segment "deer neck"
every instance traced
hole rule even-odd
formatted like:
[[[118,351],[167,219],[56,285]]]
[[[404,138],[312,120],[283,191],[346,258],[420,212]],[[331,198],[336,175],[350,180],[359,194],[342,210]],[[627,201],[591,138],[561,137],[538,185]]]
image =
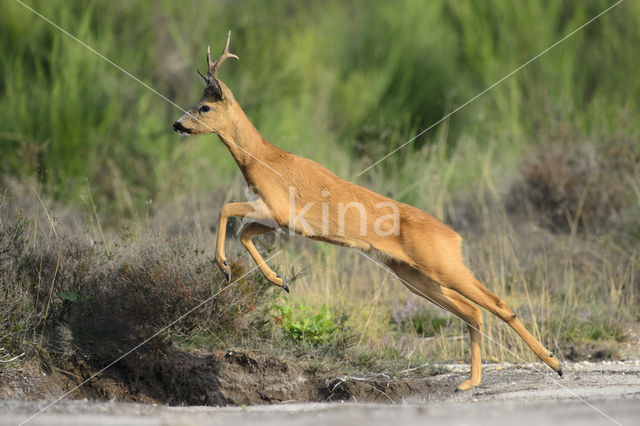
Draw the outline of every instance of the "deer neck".
[[[271,152],[278,149],[263,139],[263,138],[240,107],[236,105],[236,111],[234,114],[234,119],[224,132],[218,133],[219,138],[225,145],[230,152],[247,181],[249,175],[248,171],[258,163],[266,163],[269,159]]]

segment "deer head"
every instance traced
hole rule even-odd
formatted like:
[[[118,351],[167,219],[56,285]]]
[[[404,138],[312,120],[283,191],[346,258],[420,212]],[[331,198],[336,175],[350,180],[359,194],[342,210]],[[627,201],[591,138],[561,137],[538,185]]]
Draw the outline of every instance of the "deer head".
[[[230,90],[218,78],[217,74],[223,62],[229,58],[240,59],[236,55],[229,53],[230,31],[229,31],[223,51],[215,62],[211,62],[210,45],[207,49],[207,56],[208,72],[206,77],[197,69],[197,74],[206,85],[202,96],[198,102],[177,121],[173,123],[173,129],[182,134],[201,134],[216,133],[220,135],[226,134],[225,129],[231,125],[232,111],[235,100]]]

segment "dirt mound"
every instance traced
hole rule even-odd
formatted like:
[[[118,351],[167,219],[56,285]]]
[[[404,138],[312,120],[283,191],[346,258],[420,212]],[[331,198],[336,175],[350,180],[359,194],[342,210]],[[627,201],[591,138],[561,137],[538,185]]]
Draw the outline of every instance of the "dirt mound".
[[[270,356],[244,351],[218,351],[211,353],[191,353],[175,350],[166,352],[148,353],[126,358],[96,377],[88,380],[102,366],[92,365],[82,358],[77,358],[47,373],[39,364],[33,362],[26,364],[20,369],[0,373],[0,399],[51,399],[59,397],[84,381],[88,381],[69,395],[70,400],[83,398],[176,405],[208,405],[212,406],[269,404],[290,401],[327,401],[394,402],[413,394],[454,388],[454,384],[442,383],[434,384],[427,378],[394,378],[384,375],[363,378],[313,372]]]
[[[128,371],[128,384],[138,393],[143,393],[169,405],[233,405],[271,403],[298,399],[303,400],[318,400],[318,393],[311,376],[298,368],[271,357],[251,353],[230,351],[219,351],[208,354],[191,354],[175,351],[160,357],[148,357],[138,359],[131,365],[125,367]]]

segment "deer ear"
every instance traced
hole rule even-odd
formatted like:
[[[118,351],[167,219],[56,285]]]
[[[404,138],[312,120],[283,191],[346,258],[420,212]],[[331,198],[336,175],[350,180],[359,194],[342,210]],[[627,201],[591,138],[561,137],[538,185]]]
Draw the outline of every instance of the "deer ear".
[[[209,85],[209,82],[207,77],[205,77],[197,68],[197,74],[201,80],[202,80],[205,85]]]
[[[198,69],[197,71],[198,75],[205,85],[205,89],[204,94],[207,96],[216,97],[222,100],[222,91],[220,86],[217,80],[213,78],[205,77]]]
[[[222,90],[217,80],[213,79],[209,79],[207,82],[207,85],[204,92],[206,96],[214,97],[221,100],[223,99],[222,92]]]

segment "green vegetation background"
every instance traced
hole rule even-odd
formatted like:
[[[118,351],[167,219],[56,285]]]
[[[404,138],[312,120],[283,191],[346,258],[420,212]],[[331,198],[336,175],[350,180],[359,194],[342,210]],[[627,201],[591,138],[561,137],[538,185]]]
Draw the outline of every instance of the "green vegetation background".
[[[189,108],[202,91],[194,70],[204,68],[207,43],[217,53],[229,28],[232,32],[231,48],[241,59],[224,65],[221,75],[264,137],[282,148],[313,159],[350,180],[361,170],[612,4],[608,1],[402,1],[396,2],[344,1],[209,1],[171,2],[87,1],[77,2],[51,0],[26,3],[182,107]],[[186,188],[207,189],[223,187],[237,173],[234,162],[216,138],[203,136],[186,144],[169,126],[183,113],[13,0],[3,0],[0,26],[0,173],[22,177],[37,175],[47,191],[68,202],[86,189],[86,178],[95,190],[98,210],[113,221],[142,215],[146,200],[168,198]],[[550,127],[566,125],[581,135],[622,133],[637,136],[640,77],[636,67],[640,62],[640,4],[625,2],[371,171],[354,180],[361,184],[431,210],[423,183],[430,166],[445,170],[452,150],[461,148],[469,153],[449,173],[448,188],[452,193],[471,187],[482,172],[478,155],[491,157],[491,173],[501,176],[515,173],[522,151],[539,143]],[[437,154],[426,148],[438,142],[443,149]]]

